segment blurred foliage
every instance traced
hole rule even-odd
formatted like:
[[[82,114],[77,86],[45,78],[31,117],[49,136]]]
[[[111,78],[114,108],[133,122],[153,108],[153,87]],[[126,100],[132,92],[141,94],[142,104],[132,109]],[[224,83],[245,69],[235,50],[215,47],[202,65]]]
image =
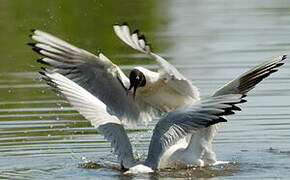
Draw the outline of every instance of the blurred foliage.
[[[118,58],[118,54],[132,53],[136,53],[120,42],[113,32],[112,25],[115,23],[120,23],[127,22],[133,29],[138,28],[150,35],[150,32],[155,32],[160,25],[166,25],[166,10],[165,3],[161,3],[161,1],[149,0],[145,2],[141,0],[130,1],[120,0],[92,0],[88,1],[72,0],[7,0],[0,0],[0,73],[9,72],[38,71],[39,67],[35,61],[39,56],[34,53],[26,43],[31,42],[29,37],[30,29],[40,29],[51,33],[66,40],[75,45],[94,53],[101,51],[116,63],[121,64],[128,64],[130,61]],[[160,8],[161,4],[164,7]]]

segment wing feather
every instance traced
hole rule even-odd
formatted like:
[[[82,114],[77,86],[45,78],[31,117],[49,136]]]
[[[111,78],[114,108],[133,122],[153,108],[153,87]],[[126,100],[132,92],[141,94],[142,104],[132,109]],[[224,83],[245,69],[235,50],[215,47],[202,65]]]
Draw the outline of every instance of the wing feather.
[[[111,62],[106,56],[101,53],[97,56],[74,46],[48,33],[38,30],[34,30],[31,38],[37,42],[28,44],[33,46],[33,50],[46,57],[38,60],[38,62],[55,68],[53,70],[65,76],[87,90],[93,95],[101,100],[108,108],[110,113],[119,117],[122,121],[133,124],[140,120],[144,121],[148,121],[150,118],[149,114],[152,112],[152,107],[140,99],[134,102],[131,98],[126,96],[126,91],[130,84],[129,80],[119,67]]]
[[[218,96],[228,94],[245,94],[249,92],[252,89],[260,82],[271,74],[277,71],[278,71],[278,67],[282,66],[285,63],[283,62],[286,58],[286,55],[282,55],[284,56],[279,56],[268,61],[254,68],[243,74],[237,78],[231,81],[224,86],[220,88],[217,92],[215,92],[213,96]]]
[[[105,139],[111,142],[111,145],[114,151],[121,163],[125,168],[129,168],[133,166],[136,162],[134,158],[131,145],[129,139],[121,122],[116,116],[110,115],[107,111],[107,106],[101,101],[93,95],[77,84],[64,76],[58,73],[49,71],[45,73],[46,79],[53,83],[55,88],[70,102],[70,104],[80,112],[99,132],[104,135]]]
[[[160,159],[162,155],[168,147],[175,144],[179,140],[189,134],[194,134],[200,129],[205,128],[220,122],[227,122],[222,116],[233,114],[236,109],[235,104],[241,103],[245,102],[242,95],[238,94],[231,94],[229,95],[220,96],[216,97],[212,97],[208,99],[199,101],[198,103],[187,105],[178,109],[171,111],[164,116],[157,124],[154,129],[150,144],[147,158],[145,164],[153,168],[157,168]]]
[[[114,25],[113,27],[116,34],[122,41],[134,49],[135,49],[148,55],[152,58],[155,59],[159,66],[159,71],[164,74],[167,78],[167,84],[182,95],[191,97],[195,99],[199,99],[199,93],[197,88],[188,80],[172,65],[167,61],[160,56],[152,52],[150,47],[146,41],[144,35],[140,35],[138,34],[138,30],[134,31],[132,35],[130,35],[130,31],[129,27],[125,24],[123,25]],[[137,37],[139,43],[133,43],[136,42]]]

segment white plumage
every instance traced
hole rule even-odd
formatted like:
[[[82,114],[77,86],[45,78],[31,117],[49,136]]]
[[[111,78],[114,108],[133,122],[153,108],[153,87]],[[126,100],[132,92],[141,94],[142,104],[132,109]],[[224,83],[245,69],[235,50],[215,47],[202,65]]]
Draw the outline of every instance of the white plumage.
[[[177,114],[181,112],[184,115],[189,115],[188,112],[196,112],[189,108],[194,104],[202,105],[203,101],[200,98],[198,89],[188,80],[173,66],[164,59],[151,51],[150,47],[142,36],[136,31],[131,34],[128,25],[115,25],[114,30],[117,36],[124,42],[131,47],[147,55],[155,60],[159,66],[158,72],[151,71],[142,67],[135,68],[144,74],[146,81],[145,86],[138,88],[136,101],[126,95],[126,92],[130,86],[130,81],[117,65],[113,64],[108,58],[101,53],[97,56],[85,51],[47,33],[37,30],[33,31],[32,39],[38,43],[31,44],[36,52],[47,57],[37,60],[54,68],[54,70],[46,72],[47,80],[52,80],[74,107],[94,125],[106,138],[112,142],[112,146],[115,148],[123,166],[128,167],[133,167],[136,163],[131,153],[124,154],[125,150],[122,144],[128,145],[129,141],[127,135],[125,135],[122,123],[135,123],[138,121],[148,121],[153,113],[157,111],[165,113],[169,111],[168,115]],[[180,136],[175,136],[174,143],[169,143],[164,152],[153,152],[149,153],[144,165],[154,168],[171,166],[171,163],[175,164],[186,165],[188,164],[201,166],[216,163],[215,153],[212,150],[212,141],[218,126],[217,122],[208,126],[202,126],[192,131],[188,131]],[[219,103],[224,103],[218,97],[222,97],[231,94],[245,95],[261,81],[272,73],[277,71],[278,66],[284,65],[282,61],[286,59],[285,54],[272,59],[256,67],[240,76],[219,89],[219,90],[212,95],[213,100],[217,97],[216,101],[211,102],[214,107]],[[122,134],[118,139],[112,139],[111,127]],[[163,123],[163,127],[171,123],[163,119],[158,122],[155,129]],[[157,139],[154,143],[159,142],[163,136],[158,137],[155,133],[151,139]],[[173,123],[170,127],[175,127],[175,123],[179,123],[173,118],[169,118]],[[152,156],[157,154],[161,156],[149,161]],[[209,116],[208,112],[203,112],[201,116]],[[188,122],[201,123],[197,120],[188,121]],[[173,132],[178,134],[177,128]],[[220,104],[218,108],[224,109]],[[167,132],[171,132],[169,128]],[[149,152],[153,150],[149,148]]]
[[[184,166],[195,164],[195,160],[189,161],[183,161],[184,159],[188,159],[187,154],[182,147],[178,147],[172,155],[168,156],[164,156],[168,149],[191,133],[193,135],[199,132],[199,131],[217,123],[227,121],[221,116],[233,114],[233,111],[240,109],[234,105],[243,102],[241,94],[233,94],[214,97],[198,102],[194,104],[190,104],[169,112],[163,117],[159,121],[154,129],[149,148],[147,159],[142,162],[137,162],[134,158],[131,144],[123,126],[120,120],[116,116],[108,114],[107,107],[104,103],[74,82],[62,75],[58,73],[50,71],[46,71],[43,75],[44,75],[49,84],[62,94],[70,103],[74,107],[101,133],[103,134],[106,139],[110,141],[112,146],[120,161],[121,166],[129,170],[127,173],[150,172],[156,169],[161,168],[168,167],[171,163],[176,165],[178,164]]]

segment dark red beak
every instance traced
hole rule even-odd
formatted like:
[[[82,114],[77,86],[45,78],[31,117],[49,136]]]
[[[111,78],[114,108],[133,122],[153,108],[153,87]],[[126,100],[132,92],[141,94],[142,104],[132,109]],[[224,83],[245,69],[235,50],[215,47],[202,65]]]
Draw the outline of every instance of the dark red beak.
[[[133,100],[136,100],[136,92],[137,88],[134,87],[133,92]]]
[[[133,100],[137,99],[136,98],[136,93],[137,87],[133,86],[135,87],[131,86],[127,91],[126,95],[128,96],[132,88],[133,88]]]

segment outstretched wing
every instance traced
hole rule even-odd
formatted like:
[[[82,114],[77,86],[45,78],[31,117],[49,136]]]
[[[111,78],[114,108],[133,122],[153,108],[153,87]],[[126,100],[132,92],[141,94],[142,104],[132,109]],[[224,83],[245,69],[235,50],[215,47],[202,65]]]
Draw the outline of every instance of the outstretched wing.
[[[234,111],[238,111],[242,110],[239,107],[235,106],[236,104],[246,102],[241,94],[231,94],[229,95],[211,97],[207,99],[199,101],[194,104],[185,106],[175,110],[171,111],[159,121],[154,129],[150,144],[147,158],[145,164],[153,168],[157,168],[160,159],[162,155],[168,147],[175,144],[179,140],[189,134],[194,134],[197,130],[208,127],[217,123],[228,121],[222,116],[234,114]]]
[[[122,25],[114,25],[113,27],[116,34],[122,41],[134,49],[149,55],[150,57],[155,59],[159,66],[159,71],[164,74],[167,78],[167,84],[184,96],[188,96],[193,98],[195,99],[199,99],[199,93],[196,87],[192,85],[192,83],[188,80],[172,65],[160,56],[156,54],[151,51],[150,47],[145,40],[145,39],[144,35],[139,35],[139,31],[137,30],[130,34],[130,30],[128,26],[126,24]]]
[[[58,91],[68,100],[71,105],[75,108],[102,134],[103,134],[106,139],[111,142],[111,146],[112,146],[120,161],[125,168],[130,168],[135,164],[135,160],[133,154],[131,145],[128,137],[122,125],[120,120],[115,116],[111,115],[107,112],[107,106],[101,101],[86,90],[74,82],[70,80],[64,76],[58,73],[48,71],[43,74],[45,79],[49,82],[48,84],[55,88]]]
[[[252,89],[260,82],[271,74],[277,71],[278,71],[278,67],[282,66],[285,63],[283,62],[286,58],[286,55],[282,55],[284,56],[279,56],[264,63],[254,68],[243,74],[237,78],[231,81],[216,92],[215,92],[213,96],[216,96],[228,94],[245,94],[249,92]]]
[[[109,112],[117,116],[122,120],[127,120],[131,123],[134,123],[138,120],[148,120],[149,118],[148,112],[151,110],[148,104],[147,104],[141,100],[134,101],[130,98],[126,96],[126,89],[129,87],[130,83],[128,79],[118,66],[114,64],[106,57],[101,53],[97,56],[90,53],[82,49],[76,47],[50,34],[38,30],[34,30],[31,38],[37,42],[28,44],[33,46],[33,50],[45,57],[37,61],[41,63],[53,67],[53,71],[61,74],[73,81],[101,100],[109,108]]]

